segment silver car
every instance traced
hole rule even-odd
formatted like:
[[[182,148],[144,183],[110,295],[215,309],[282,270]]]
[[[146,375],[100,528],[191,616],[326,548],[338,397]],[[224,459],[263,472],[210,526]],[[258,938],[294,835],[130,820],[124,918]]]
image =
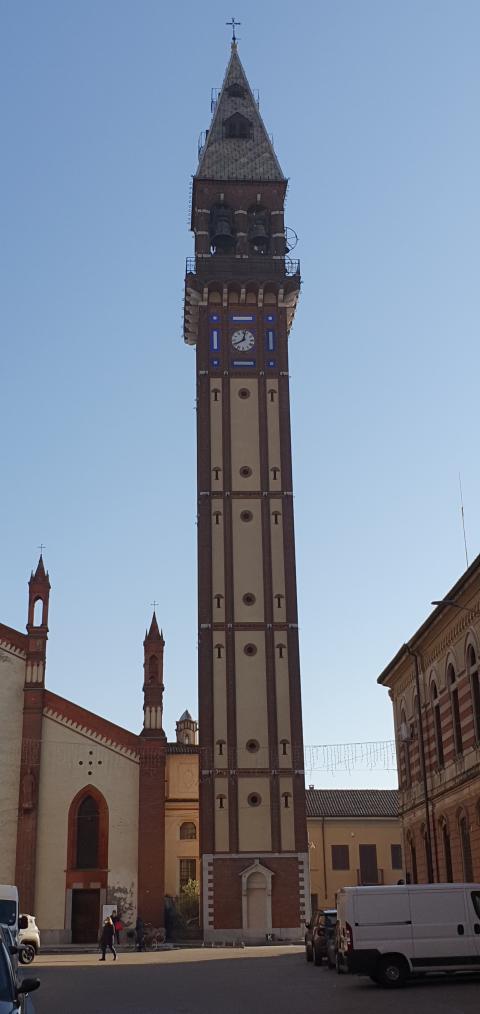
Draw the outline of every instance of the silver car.
[[[34,1008],[29,994],[40,986],[40,981],[36,978],[19,979],[8,950],[2,938],[0,942],[0,1014],[34,1014]]]

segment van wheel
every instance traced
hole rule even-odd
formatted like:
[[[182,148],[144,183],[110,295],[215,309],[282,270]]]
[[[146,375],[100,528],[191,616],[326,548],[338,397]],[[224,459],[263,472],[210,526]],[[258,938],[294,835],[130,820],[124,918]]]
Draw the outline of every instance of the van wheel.
[[[387,988],[398,988],[404,985],[408,974],[408,967],[401,956],[393,955],[384,957],[379,961],[374,974],[376,980],[383,986]]]

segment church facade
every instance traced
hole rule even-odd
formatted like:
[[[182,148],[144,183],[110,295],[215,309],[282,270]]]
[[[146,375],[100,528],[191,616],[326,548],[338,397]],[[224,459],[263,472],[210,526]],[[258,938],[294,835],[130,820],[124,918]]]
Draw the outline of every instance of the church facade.
[[[50,582],[41,557],[30,582],[27,634],[0,623],[0,806],[1,823],[0,882],[18,884],[21,909],[36,915],[44,943],[91,942],[97,940],[103,905],[112,904],[118,908],[126,925],[134,925],[137,913],[157,928],[164,925],[164,897],[177,897],[187,880],[198,880],[198,763],[197,724],[186,711],[178,722],[176,742],[168,743],[162,727],[164,641],[154,614],[144,641],[143,728],[139,736],[46,689],[45,678]]]

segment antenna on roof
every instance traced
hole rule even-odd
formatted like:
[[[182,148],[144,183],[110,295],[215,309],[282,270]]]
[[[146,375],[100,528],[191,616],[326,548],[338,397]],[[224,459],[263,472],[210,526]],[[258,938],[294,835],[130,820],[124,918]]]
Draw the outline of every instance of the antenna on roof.
[[[461,506],[461,513],[464,544],[466,561],[467,569],[469,565],[465,526],[463,498],[462,486],[461,481],[461,474],[459,471],[460,502]]]

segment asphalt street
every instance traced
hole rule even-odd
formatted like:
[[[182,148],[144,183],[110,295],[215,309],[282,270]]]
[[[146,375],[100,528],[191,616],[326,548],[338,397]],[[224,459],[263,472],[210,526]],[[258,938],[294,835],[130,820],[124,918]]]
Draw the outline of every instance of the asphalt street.
[[[36,1014],[172,1014],[312,1014],[323,1011],[333,1014],[374,1014],[386,1011],[390,1014],[454,1014],[477,1014],[480,997],[480,978],[421,980],[395,992],[382,990],[367,979],[345,976],[306,963],[301,947],[261,947],[241,949],[210,950],[196,949],[144,954],[124,953],[115,964],[110,957],[100,965],[97,955],[40,956],[24,973],[41,978],[41,987],[33,996]]]

